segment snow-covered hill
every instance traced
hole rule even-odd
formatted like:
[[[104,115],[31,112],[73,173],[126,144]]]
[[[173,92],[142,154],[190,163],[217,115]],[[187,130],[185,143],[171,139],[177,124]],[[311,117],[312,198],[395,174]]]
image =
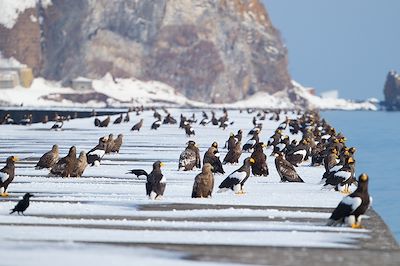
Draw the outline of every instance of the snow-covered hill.
[[[155,81],[143,81],[135,79],[114,79],[111,75],[107,74],[101,79],[93,81],[93,90],[79,91],[64,87],[58,82],[52,82],[39,78],[35,79],[30,89],[20,87],[9,89],[1,89],[0,102],[2,105],[31,107],[88,107],[92,108],[109,107],[128,107],[140,105],[150,106],[201,107],[212,107],[219,108],[223,107],[236,108],[294,108],[305,107],[311,109],[319,109],[324,110],[328,109],[347,110],[376,110],[376,106],[370,102],[366,102],[358,103],[343,99],[325,99],[315,95],[310,94],[308,89],[293,81],[294,87],[291,92],[295,94],[296,101],[291,100],[287,92],[279,92],[271,95],[265,92],[259,92],[251,96],[244,100],[229,104],[209,104],[188,99],[173,88],[163,83]]]

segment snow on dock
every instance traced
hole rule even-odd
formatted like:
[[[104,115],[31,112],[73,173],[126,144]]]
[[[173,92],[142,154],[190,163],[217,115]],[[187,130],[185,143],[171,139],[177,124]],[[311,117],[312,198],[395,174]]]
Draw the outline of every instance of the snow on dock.
[[[178,125],[163,125],[156,131],[149,129],[154,119],[150,110],[138,115],[131,113],[131,122],[115,125],[111,123],[108,128],[95,128],[92,118],[77,119],[66,122],[62,131],[50,131],[51,123],[26,126],[14,125],[2,125],[0,133],[0,161],[4,162],[8,155],[17,155],[22,160],[17,163],[15,180],[9,187],[10,197],[1,199],[0,218],[0,252],[15,257],[8,265],[23,265],[29,261],[29,265],[49,265],[54,263],[54,258],[63,258],[57,266],[72,263],[106,265],[124,265],[133,259],[139,265],[195,265],[200,263],[193,260],[206,260],[211,262],[202,265],[213,265],[217,262],[238,262],[248,264],[264,264],[278,261],[265,259],[262,254],[274,254],[278,247],[282,253],[298,248],[309,251],[328,252],[335,249],[338,254],[360,250],[374,239],[385,239],[382,235],[388,234],[387,228],[380,233],[369,227],[383,221],[371,210],[365,219],[366,229],[353,229],[345,227],[326,227],[325,223],[332,210],[344,196],[340,193],[321,189],[320,180],[324,171],[323,167],[310,167],[306,162],[296,169],[306,183],[281,183],[274,164],[274,157],[268,156],[269,177],[250,177],[244,186],[247,194],[239,196],[229,193],[214,193],[211,199],[194,199],[190,197],[194,179],[199,170],[186,172],[178,171],[178,158],[189,139]],[[34,166],[42,154],[51,149],[53,144],[60,145],[60,157],[66,156],[70,146],[75,145],[78,153],[82,150],[88,151],[97,144],[99,137],[111,134],[124,133],[124,141],[120,153],[105,156],[100,166],[87,168],[82,178],[63,178],[47,176],[49,170],[35,170]],[[217,141],[222,159],[227,151],[223,147],[231,132],[243,129],[244,134],[242,143],[247,140],[247,132],[252,128],[251,119],[253,115],[230,110],[229,117],[235,123],[225,130],[212,126],[193,125],[196,135],[190,138],[198,142],[202,157],[213,141]],[[145,181],[125,172],[137,167],[150,171],[152,163],[159,159],[167,165],[161,169],[168,180],[163,200],[150,201],[145,195]],[[9,211],[26,191],[35,194],[25,216],[9,215]],[[266,142],[281,121],[271,121],[266,118],[259,140]],[[225,165],[225,175],[216,175],[214,192],[226,175],[237,169],[240,165]],[[171,113],[177,120],[181,112],[188,116],[195,112],[199,122],[202,114],[197,110],[170,109]],[[145,118],[141,132],[131,132],[129,128],[140,119]],[[252,257],[246,260],[228,251],[227,247]],[[387,249],[394,249],[398,246],[393,242]],[[241,155],[241,161],[251,153]],[[168,252],[153,249],[163,249],[175,252]]]

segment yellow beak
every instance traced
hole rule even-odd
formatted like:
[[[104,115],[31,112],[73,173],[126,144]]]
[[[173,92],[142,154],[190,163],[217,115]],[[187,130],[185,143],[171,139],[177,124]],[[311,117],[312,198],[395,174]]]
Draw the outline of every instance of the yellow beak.
[[[367,181],[368,179],[368,175],[364,173],[360,176],[360,180],[363,181]]]
[[[20,160],[19,159],[19,158],[15,156],[14,155],[12,160],[15,162]]]
[[[160,165],[160,167],[164,166],[165,164],[161,162]]]
[[[255,160],[252,158],[250,158],[250,162],[253,163],[255,163]]]

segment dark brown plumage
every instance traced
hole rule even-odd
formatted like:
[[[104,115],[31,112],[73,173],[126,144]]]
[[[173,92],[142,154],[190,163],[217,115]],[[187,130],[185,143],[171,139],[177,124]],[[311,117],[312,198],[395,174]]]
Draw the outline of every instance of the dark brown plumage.
[[[130,120],[130,118],[129,113],[126,113],[126,117],[125,115],[123,122],[129,122]]]
[[[58,176],[65,177],[70,177],[75,167],[76,163],[76,148],[77,147],[73,146],[69,149],[69,151],[68,155],[62,158],[55,164],[51,170],[51,174]]]
[[[153,163],[153,170],[148,174],[145,170],[139,169],[134,169],[129,171],[129,173],[133,173],[134,174],[138,177],[142,175],[146,176],[147,177],[146,188],[146,195],[151,199],[158,199],[162,197],[164,193],[166,185],[166,179],[163,175],[161,171],[161,167],[165,164],[159,161],[157,161]]]
[[[114,124],[120,124],[122,122],[123,116],[121,113],[120,116],[115,119],[113,123]]]
[[[279,153],[277,157],[275,159],[275,163],[276,169],[281,179],[281,182],[304,182],[301,178],[297,173],[293,165],[284,158],[282,153]]]
[[[9,156],[6,161],[6,166],[1,169],[0,170],[0,196],[4,197],[8,197],[7,189],[9,185],[13,180],[15,175],[15,162],[19,159],[15,156]]]
[[[211,146],[204,155],[203,162],[203,164],[209,163],[212,167],[213,174],[214,173],[219,173],[224,174],[225,172],[223,169],[222,164],[219,157],[220,157],[220,155],[217,148],[215,146]]]
[[[214,185],[214,182],[213,169],[212,165],[208,163],[204,163],[202,170],[202,172],[195,177],[192,193],[192,198],[204,198],[211,197]]]
[[[235,138],[235,136],[233,132],[232,133],[231,131],[230,136],[227,141],[226,140],[225,147],[223,148],[227,148],[229,150],[233,149],[233,148],[235,145],[238,140],[239,142],[239,140]]]
[[[241,157],[242,151],[241,142],[239,141],[235,143],[234,147],[230,150],[228,152],[225,157],[223,161],[223,164],[229,163],[233,164],[234,163],[238,163],[239,161],[240,155]]]
[[[330,151],[330,153],[325,157],[323,161],[324,163],[325,171],[329,173],[330,169],[336,165],[337,163],[337,152],[335,148],[331,148]]]
[[[109,115],[107,118],[100,122],[99,127],[108,127],[109,124],[111,119]]]
[[[268,176],[269,172],[269,170],[267,164],[267,158],[263,151],[263,149],[265,146],[263,142],[260,142],[254,146],[254,151],[251,155],[252,159],[253,157],[255,161],[255,163],[251,165],[252,172],[254,176]]]
[[[140,119],[140,121],[134,125],[131,129],[133,131],[140,131],[141,128],[143,124],[143,119]]]
[[[106,142],[106,146],[105,153],[107,154],[111,153],[112,149],[114,145],[114,138],[113,134],[109,134],[109,135]]]
[[[119,134],[115,140],[114,139],[114,144],[112,148],[111,147],[111,152],[114,152],[119,153],[121,147],[123,142],[123,134]]]
[[[46,152],[39,160],[39,161],[35,167],[35,169],[52,168],[57,162],[59,158],[59,149],[57,144],[55,144],[50,151]]]
[[[87,160],[87,156],[85,152],[83,151],[81,151],[79,156],[75,163],[74,169],[73,170],[71,174],[71,177],[81,177],[88,164]]]

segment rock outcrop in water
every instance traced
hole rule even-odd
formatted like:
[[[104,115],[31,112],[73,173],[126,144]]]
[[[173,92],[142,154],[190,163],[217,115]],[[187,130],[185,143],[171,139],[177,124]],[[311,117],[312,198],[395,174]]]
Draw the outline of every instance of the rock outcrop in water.
[[[387,76],[386,81],[384,87],[385,105],[388,110],[400,110],[400,75],[398,74],[394,71],[390,71]]]
[[[34,73],[49,79],[67,82],[78,76],[85,76],[91,78],[99,78],[109,72],[115,77],[133,77],[144,80],[155,80],[163,82],[173,87],[191,99],[212,102],[228,102],[241,99],[258,91],[264,91],[272,93],[292,87],[287,68],[287,51],[281,40],[279,32],[274,28],[263,5],[260,0],[198,0],[194,1],[180,0],[99,0],[95,1],[83,0],[52,0],[52,4],[46,7],[42,7],[39,0],[36,7],[25,10],[11,29],[0,25],[0,50],[5,57],[13,57],[34,69]]]

